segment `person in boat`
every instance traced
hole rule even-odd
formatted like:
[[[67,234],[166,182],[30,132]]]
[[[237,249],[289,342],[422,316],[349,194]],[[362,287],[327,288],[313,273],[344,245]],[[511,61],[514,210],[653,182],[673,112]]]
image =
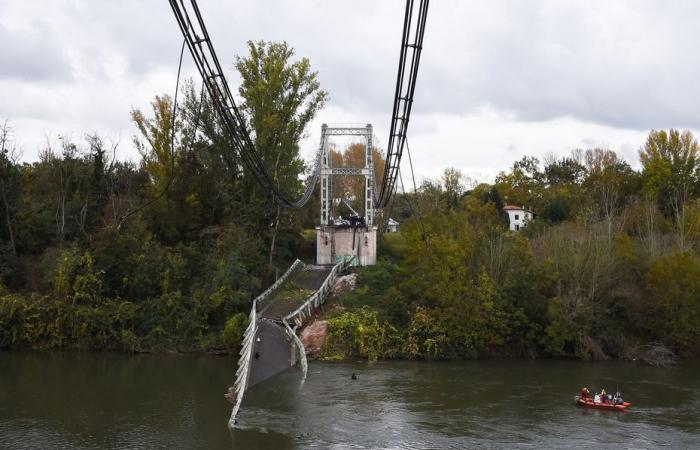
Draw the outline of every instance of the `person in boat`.
[[[607,403],[608,397],[607,399],[607,394],[604,388],[601,390],[600,399],[602,403]]]
[[[590,392],[588,388],[587,387],[583,387],[580,392],[580,398],[586,401],[590,398],[588,397]]]
[[[621,405],[625,403],[624,402],[621,391],[620,393],[618,390],[614,395],[612,401],[613,399],[613,404],[617,405]]]

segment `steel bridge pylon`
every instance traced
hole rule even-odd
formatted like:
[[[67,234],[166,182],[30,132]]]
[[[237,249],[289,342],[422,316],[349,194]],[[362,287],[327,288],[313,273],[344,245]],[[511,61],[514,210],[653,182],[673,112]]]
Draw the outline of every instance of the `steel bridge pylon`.
[[[376,240],[377,228],[374,224],[375,214],[376,183],[374,170],[372,141],[373,129],[371,123],[364,126],[329,126],[323,123],[321,139],[320,196],[320,225],[317,229],[317,264],[335,264],[343,258],[355,256],[360,265],[376,265]],[[365,223],[361,225],[354,224],[350,226],[336,223],[331,214],[333,198],[333,183],[332,179],[334,175],[341,176],[363,176],[365,189]],[[330,155],[330,136],[359,136],[365,139],[365,155],[363,167],[332,167]]]

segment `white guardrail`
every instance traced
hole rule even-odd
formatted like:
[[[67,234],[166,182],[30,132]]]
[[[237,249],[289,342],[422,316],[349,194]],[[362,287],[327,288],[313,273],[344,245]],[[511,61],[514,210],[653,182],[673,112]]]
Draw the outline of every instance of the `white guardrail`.
[[[252,350],[257,329],[258,312],[262,312],[265,307],[265,303],[291,275],[301,268],[305,267],[304,263],[297,259],[287,271],[269,288],[254,300],[249,318],[250,322],[245,332],[236,373],[236,380],[234,384],[235,402],[228,424],[230,428],[234,428],[238,412],[242,403],[244,393],[248,386],[250,371]],[[325,301],[338,275],[348,268],[356,257],[352,256],[343,258],[339,263],[334,266],[318,290],[312,295],[297,309],[282,319],[283,324],[290,339],[296,345],[299,355],[299,362],[303,371],[302,385],[306,377],[308,366],[304,347],[296,332],[297,328],[301,326],[306,318],[310,317],[313,311]]]
[[[253,300],[251,311],[249,317],[249,324],[245,332],[240,352],[234,385],[235,401],[229,421],[229,427],[233,428],[235,424],[238,412],[242,403],[244,393],[248,386],[249,375],[250,371],[250,363],[254,339],[257,332],[257,315],[258,311],[262,311],[266,305],[264,304],[279,288],[291,275],[304,266],[303,262],[297,259],[281,277],[266,290]]]
[[[303,344],[296,333],[297,328],[303,325],[305,319],[311,316],[312,312],[324,302],[331,290],[339,273],[341,273],[348,268],[356,257],[352,256],[350,257],[345,257],[337,264],[332,269],[318,290],[311,296],[298,308],[293,312],[283,318],[282,322],[284,323],[287,333],[292,340],[297,346],[299,354],[299,360],[303,374],[301,383],[303,384],[307,374],[308,366],[305,349]],[[289,324],[293,322],[294,326]]]

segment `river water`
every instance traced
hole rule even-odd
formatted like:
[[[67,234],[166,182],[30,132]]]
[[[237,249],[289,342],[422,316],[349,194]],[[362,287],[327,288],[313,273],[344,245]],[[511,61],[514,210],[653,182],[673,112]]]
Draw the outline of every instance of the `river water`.
[[[230,433],[226,426],[230,410],[222,395],[232,380],[235,365],[228,358],[188,355],[57,354],[0,352],[0,448],[5,449],[340,449],[557,448],[651,448],[700,449],[700,362],[688,362],[678,367],[662,369],[621,362],[589,363],[566,361],[486,361],[454,363],[399,362],[363,363],[310,363],[307,381],[300,389],[300,372],[293,369],[248,391],[239,419],[239,428]],[[613,391],[618,384],[633,405],[629,412],[591,411],[572,406],[573,394],[583,385]]]

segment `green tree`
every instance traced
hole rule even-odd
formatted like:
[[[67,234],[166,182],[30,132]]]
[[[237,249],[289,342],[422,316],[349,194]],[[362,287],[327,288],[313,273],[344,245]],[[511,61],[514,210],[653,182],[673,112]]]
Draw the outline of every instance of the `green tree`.
[[[194,86],[190,83],[183,88],[185,96],[185,108],[179,108],[174,121],[172,100],[167,96],[156,96],[152,103],[153,117],[147,117],[138,109],[132,110],[132,118],[141,135],[134,137],[134,142],[142,157],[142,166],[149,177],[148,190],[148,199],[131,210],[143,209],[155,233],[168,243],[187,242],[198,239],[198,230],[207,226],[220,224],[224,217],[224,211],[227,207],[223,197],[229,191],[224,188],[225,181],[230,181],[220,167],[228,167],[215,157],[212,150],[222,151],[218,156],[226,156],[229,152],[217,145],[208,145],[203,138],[194,132],[202,121],[198,114],[198,105],[187,104],[193,95]],[[210,114],[206,119],[214,120]],[[210,128],[216,125],[206,124]]]
[[[133,136],[133,143],[141,156],[145,167],[152,180],[156,192],[163,191],[174,175],[177,155],[177,148],[173,148],[173,131],[177,132],[182,125],[181,121],[173,120],[173,101],[168,95],[158,96],[150,103],[154,114],[153,118],[146,117],[140,109],[131,110],[131,117],[141,136]]]
[[[564,157],[560,159],[553,159],[546,164],[544,170],[543,174],[545,181],[548,186],[553,186],[565,184],[572,184],[576,185],[582,183],[584,176],[584,166],[574,157]]]
[[[591,208],[596,219],[601,219],[605,221],[607,227],[608,245],[612,245],[613,235],[613,227],[616,217],[622,208],[630,202],[631,196],[637,189],[638,174],[614,151],[595,148],[587,150],[584,157],[586,170],[586,177],[583,184],[583,190],[592,204]]]
[[[540,170],[540,163],[537,158],[524,156],[522,159],[514,163],[510,172],[501,172],[496,178],[496,185],[499,191],[503,196],[507,204],[524,205],[537,209],[540,206],[545,185],[544,179],[544,175]]]
[[[645,317],[649,332],[680,350],[689,351],[698,351],[700,335],[700,263],[697,256],[680,253],[656,259],[651,265],[646,275],[646,282],[649,293],[649,299],[643,302],[648,307]]]
[[[19,199],[20,187],[20,173],[17,166],[18,152],[10,138],[10,129],[6,120],[0,127],[0,197],[2,204],[6,228],[7,238],[10,244],[13,254],[17,253],[13,227],[14,222]]]
[[[285,42],[248,41],[249,56],[236,56],[235,66],[243,79],[238,92],[243,99],[242,109],[252,129],[255,147],[265,163],[274,181],[282,191],[293,197],[299,194],[301,185],[299,177],[305,166],[299,154],[299,143],[305,132],[307,126],[326,102],[328,94],[320,88],[317,72],[312,71],[310,62],[306,57],[293,62],[294,50]],[[282,206],[272,204],[267,197],[258,197],[256,204],[265,215],[271,218],[271,224],[268,271],[272,270],[276,242],[281,226],[290,221],[284,220]]]
[[[447,203],[450,208],[456,208],[462,195],[465,191],[465,187],[463,183],[464,176],[457,168],[448,168],[444,170],[442,177],[442,183],[444,190]]]
[[[696,188],[698,177],[699,162],[698,157],[698,144],[691,131],[680,132],[672,128],[667,132],[663,130],[650,132],[644,147],[640,151],[640,159],[644,168],[643,173],[644,185],[648,192],[657,197],[663,212],[674,219],[677,232],[677,243],[680,250],[684,251],[687,247],[687,228],[686,205]]]

